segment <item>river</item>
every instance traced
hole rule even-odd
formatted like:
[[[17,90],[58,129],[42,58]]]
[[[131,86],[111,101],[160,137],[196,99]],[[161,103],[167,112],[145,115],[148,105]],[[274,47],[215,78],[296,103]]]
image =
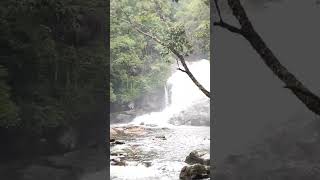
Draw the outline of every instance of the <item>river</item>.
[[[186,164],[184,161],[187,155],[194,150],[201,150],[210,152],[210,100],[197,88],[186,74],[180,71],[175,71],[168,79],[165,88],[165,98],[166,106],[161,112],[151,112],[137,117],[131,122],[127,124],[114,124],[110,126],[113,128],[124,128],[133,127],[142,131],[139,135],[135,134],[123,137],[125,144],[111,146],[110,150],[112,155],[109,159],[122,158],[126,160],[126,166],[122,166],[110,164],[110,169],[111,179],[118,180],[149,180],[166,179],[170,180],[179,179],[179,174],[181,170]],[[210,64],[208,60],[204,59],[187,63],[191,71],[198,80],[206,89],[210,90]]]

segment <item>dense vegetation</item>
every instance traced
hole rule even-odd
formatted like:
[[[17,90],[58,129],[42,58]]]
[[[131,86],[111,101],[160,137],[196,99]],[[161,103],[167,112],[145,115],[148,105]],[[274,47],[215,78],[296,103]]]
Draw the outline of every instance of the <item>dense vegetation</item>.
[[[106,28],[105,17],[106,2],[102,0],[2,0],[0,4],[0,53],[0,132],[5,134],[12,131],[24,134],[42,136],[50,130],[65,127],[74,127],[89,124],[105,111],[106,83],[108,56],[105,45],[104,37]]]
[[[190,0],[181,1],[137,0],[111,0],[111,9],[111,102],[118,103],[126,103],[134,101],[142,95],[164,85],[165,81],[170,73],[170,65],[175,62],[174,57],[167,48],[159,44],[149,37],[138,31],[140,30],[158,38],[162,41],[173,46],[186,56],[193,55],[204,55],[207,59],[209,55],[209,10],[208,1]]]

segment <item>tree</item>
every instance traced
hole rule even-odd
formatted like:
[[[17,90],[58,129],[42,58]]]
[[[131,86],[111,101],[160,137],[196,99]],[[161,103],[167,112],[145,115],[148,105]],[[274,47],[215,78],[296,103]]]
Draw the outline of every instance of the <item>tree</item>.
[[[32,133],[42,134],[45,130],[50,129],[76,125],[87,122],[93,115],[101,113],[101,100],[100,96],[106,97],[105,81],[108,58],[104,43],[104,26],[105,2],[101,0],[77,0],[73,1],[65,0],[56,0],[52,1],[42,0],[26,0],[22,1],[10,0],[3,0],[0,4],[0,42],[1,46],[0,65],[0,100],[1,114],[0,131],[4,128],[20,128],[19,130]]]
[[[190,71],[185,61],[185,57],[192,53],[192,46],[186,32],[185,25],[181,22],[177,21],[176,17],[173,15],[175,12],[174,6],[172,2],[155,0],[151,1],[131,1],[123,0],[121,1],[114,1],[112,4],[111,15],[117,22],[124,23],[123,26],[129,27],[139,33],[145,38],[151,39],[152,41],[157,43],[160,47],[153,45],[161,49],[160,50],[162,55],[168,55],[172,53],[178,58],[177,65],[178,63],[178,70],[179,70],[187,74],[197,87],[208,97],[210,97],[210,92],[205,89],[197,80]],[[182,65],[183,69],[179,67],[179,61]],[[198,23],[204,26],[207,22],[202,23]],[[125,43],[130,46],[129,42]],[[207,48],[209,46],[203,46]]]
[[[216,8],[219,17],[219,21],[213,23],[214,26],[218,26],[226,29],[232,32],[240,35],[246,39],[260,56],[263,61],[268,67],[285,85],[284,87],[289,89],[307,108],[316,114],[320,116],[320,98],[309,90],[304,84],[300,81],[285,67],[281,64],[279,60],[274,54],[261,37],[255,30],[251,22],[247,16],[246,12],[239,0],[228,0],[228,5],[232,12],[234,16],[240,24],[240,28],[236,27],[225,22],[224,21],[221,15],[219,6],[216,0],[212,0],[215,1],[211,3],[212,9]]]

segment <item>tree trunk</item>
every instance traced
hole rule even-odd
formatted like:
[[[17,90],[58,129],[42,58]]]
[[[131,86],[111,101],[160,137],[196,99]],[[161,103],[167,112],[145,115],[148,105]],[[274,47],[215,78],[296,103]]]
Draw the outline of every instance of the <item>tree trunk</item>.
[[[252,24],[247,16],[245,11],[239,0],[228,0],[228,4],[233,14],[240,24],[240,28],[235,27],[224,22],[221,17],[219,22],[214,23],[214,25],[219,26],[225,28],[234,33],[242,35],[251,45],[258,54],[259,54],[263,61],[276,76],[285,84],[285,88],[290,89],[293,93],[302,103],[306,105],[307,108],[318,115],[320,115],[320,98],[314,94],[306,87],[291,73],[282,65],[278,59],[255,30]]]

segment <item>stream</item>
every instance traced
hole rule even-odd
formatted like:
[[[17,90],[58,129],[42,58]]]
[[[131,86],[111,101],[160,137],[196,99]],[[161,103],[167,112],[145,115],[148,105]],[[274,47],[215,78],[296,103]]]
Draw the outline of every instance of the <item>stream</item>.
[[[200,150],[210,153],[210,100],[197,88],[186,74],[180,71],[176,71],[168,78],[165,88],[165,98],[166,106],[161,112],[152,112],[136,117],[132,122],[125,124],[111,124],[113,135],[111,131],[111,137],[116,139],[120,143],[112,144],[110,149],[111,155],[110,169],[111,179],[116,180],[149,180],[166,179],[170,180],[179,179],[179,175],[182,168],[186,165],[185,158],[194,150]],[[198,61],[188,62],[190,70],[201,84],[207,89],[210,90],[210,64],[208,60],[203,59]],[[126,163],[121,165],[115,164],[112,160],[122,161]]]

